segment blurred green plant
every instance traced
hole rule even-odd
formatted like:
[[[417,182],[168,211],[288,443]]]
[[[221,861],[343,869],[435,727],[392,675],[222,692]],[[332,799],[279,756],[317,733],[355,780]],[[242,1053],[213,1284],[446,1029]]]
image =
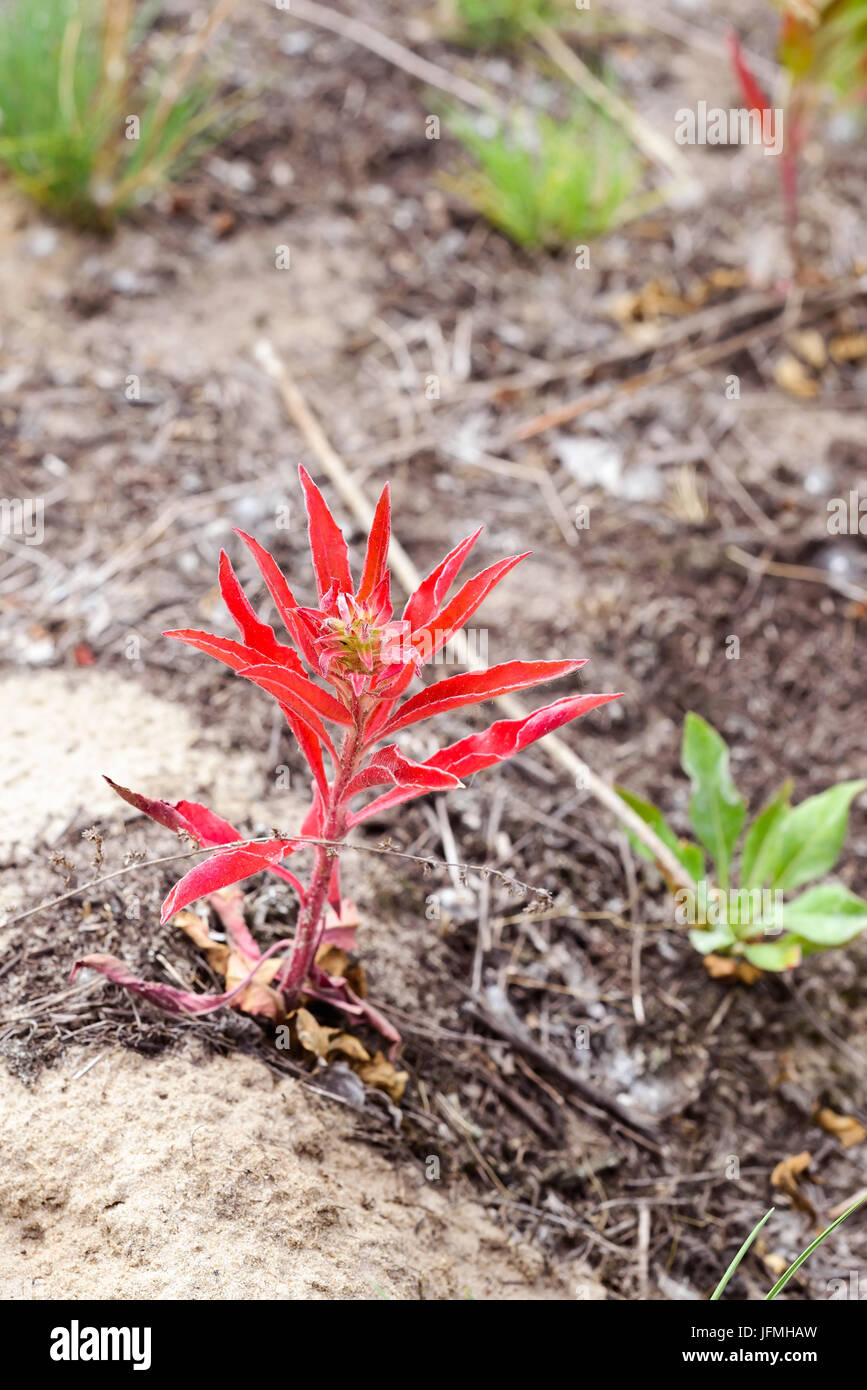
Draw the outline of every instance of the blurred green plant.
[[[447,26],[449,38],[466,46],[482,49],[492,49],[512,46],[526,38],[532,28],[540,23],[556,23],[564,18],[566,11],[563,0],[449,0],[447,7]]]
[[[635,197],[643,166],[621,129],[593,107],[582,105],[563,123],[544,113],[516,112],[498,123],[495,117],[471,118],[462,111],[452,111],[448,118],[451,131],[474,158],[477,166],[444,180],[445,186],[468,201],[475,209],[520,246],[555,249],[577,238],[593,238],[644,210],[645,201]]]
[[[9,0],[0,7],[0,160],[13,182],[35,201],[60,218],[86,230],[110,231],[121,214],[147,199],[228,128],[230,107],[215,101],[216,82],[196,75],[202,55],[214,32],[235,4],[235,0],[218,0],[202,27],[173,62],[156,71],[145,52],[145,40],[163,3],[136,5],[133,0]]]
[[[789,229],[794,230],[799,218],[798,185],[798,160],[821,104],[829,99],[839,107],[863,113],[867,99],[867,0],[775,0],[775,8],[782,12],[777,48],[778,60],[787,77],[788,91],[785,111],[786,137],[780,168]],[[732,62],[742,95],[752,109],[771,110],[771,103],[742,52],[737,34],[729,35]]]
[[[794,88],[804,93],[811,88],[811,100],[817,100],[823,90],[830,93],[837,102],[844,105],[863,103],[867,97],[867,0],[799,0],[796,5],[789,0],[777,4],[783,11],[778,50],[780,63],[789,75]]]
[[[761,971],[784,971],[798,965],[803,957],[825,949],[845,945],[867,927],[867,903],[839,883],[814,883],[832,871],[846,839],[851,802],[867,787],[867,779],[844,781],[792,807],[790,800],[791,782],[787,780],[747,828],[739,858],[739,883],[735,885],[735,852],[747,819],[747,808],[732,779],[728,747],[716,730],[692,711],[685,719],[681,762],[693,785],[688,815],[699,844],[678,838],[656,806],[619,786],[618,794],[672,851],[695,884],[695,890],[677,889],[678,921],[691,924],[690,941],[702,955],[744,962]],[[628,831],[635,852],[651,861],[654,855]],[[715,866],[715,880],[706,878],[705,851]],[[790,900],[783,895],[812,881],[814,885]]]

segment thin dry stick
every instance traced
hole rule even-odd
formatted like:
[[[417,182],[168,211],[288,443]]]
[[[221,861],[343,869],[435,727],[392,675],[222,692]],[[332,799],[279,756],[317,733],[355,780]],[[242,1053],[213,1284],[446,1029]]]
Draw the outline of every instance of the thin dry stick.
[[[269,342],[261,342],[256,349],[257,359],[277,385],[290,419],[300,431],[345,502],[361,524],[369,529],[374,509],[337,454],[306,402],[296,382]],[[603,804],[649,849],[665,877],[674,885],[692,890],[695,884],[673,853],[623,800],[608,783],[589,768],[560,737],[549,733],[538,744],[571,778]],[[407,592],[413,592],[421,582],[421,576],[410,558],[400,545],[392,539],[388,556],[402,585]],[[522,718],[527,713],[521,702],[511,695],[503,695],[496,698],[497,705],[511,718]],[[467,665],[474,669],[485,669],[473,652],[467,651]]]
[[[605,408],[621,396],[635,394],[650,387],[662,384],[749,347],[759,339],[777,337],[794,326],[798,318],[785,311],[777,318],[700,349],[691,348],[666,363],[647,370],[531,418],[496,442],[496,447],[502,448],[526,441],[592,411]]]
[[[783,304],[777,317],[702,348],[690,347],[669,361],[536,416],[517,428],[509,431],[492,445],[494,451],[525,441],[593,410],[605,408],[621,395],[631,394],[666,382],[749,347],[764,338],[776,338],[808,319],[867,292],[867,276],[862,275],[815,296],[798,294]]]
[[[509,891],[529,894],[550,904],[553,900],[549,890],[540,889],[496,868],[486,865],[456,862],[399,850],[386,841],[376,845],[366,845],[351,841],[339,841],[313,837],[282,835],[278,837],[294,843],[328,848],[356,850],[365,853],[388,854],[417,863],[424,869],[442,868],[463,873],[478,873],[484,879],[492,876],[500,879]],[[78,886],[34,907],[3,919],[0,924],[5,928],[58,906],[84,893],[141,868],[147,868],[190,858],[200,854],[243,847],[250,844],[266,843],[275,838],[275,834],[215,846],[202,846],[151,859],[138,859],[116,870]]]
[[[346,16],[316,0],[291,0],[291,17],[319,26],[366,48],[389,63],[429,86],[439,89],[478,109],[486,111],[500,108],[501,103],[483,88],[421,57],[364,21]],[[272,7],[274,0],[266,0]]]
[[[727,557],[752,572],[761,576],[768,575],[806,582],[823,584],[859,604],[867,604],[867,590],[838,576],[815,567],[766,560],[752,555],[735,545],[729,545],[726,550]]]

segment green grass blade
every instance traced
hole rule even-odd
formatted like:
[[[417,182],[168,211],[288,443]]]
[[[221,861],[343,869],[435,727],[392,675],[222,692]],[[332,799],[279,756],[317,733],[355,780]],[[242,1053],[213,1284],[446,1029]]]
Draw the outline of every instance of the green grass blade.
[[[742,1245],[711,1296],[709,1301],[718,1301],[743,1258],[747,1253],[761,1230],[776,1209],[772,1206],[748,1236]]]
[[[766,1301],[774,1299],[800,1267],[820,1244],[853,1213],[867,1201],[867,1194],[864,1194],[811,1243],[795,1260],[783,1274],[766,1296]]]

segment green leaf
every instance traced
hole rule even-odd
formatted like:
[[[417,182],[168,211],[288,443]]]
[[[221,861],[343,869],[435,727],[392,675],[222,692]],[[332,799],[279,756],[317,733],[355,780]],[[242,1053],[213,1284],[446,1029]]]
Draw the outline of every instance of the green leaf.
[[[774,886],[783,890],[797,887],[810,880],[822,877],[832,869],[842,848],[848,828],[849,809],[852,802],[867,786],[867,778],[842,783],[804,801],[786,814],[776,833],[772,869]]]
[[[867,1193],[858,1199],[802,1252],[783,1274],[766,1296],[765,1301],[773,1300],[800,1267],[820,1244],[845,1220],[867,1201]]]
[[[783,916],[786,930],[807,942],[826,947],[840,946],[850,941],[867,927],[867,903],[840,884],[831,883],[813,887],[784,905]]]
[[[802,956],[801,946],[794,935],[788,934],[776,941],[745,945],[742,949],[742,953],[746,960],[760,970],[772,972],[782,972],[795,967],[800,963]]]
[[[692,781],[693,793],[689,809],[690,819],[698,837],[715,862],[720,887],[728,889],[732,855],[746,817],[746,807],[736,788],[730,773],[728,748],[721,736],[697,714],[689,712],[685,719],[682,750],[682,765]]]
[[[776,1209],[772,1207],[756,1225],[746,1239],[742,1245],[711,1296],[710,1301],[717,1301],[726,1287],[740,1263],[752,1245],[760,1231]]]
[[[667,823],[661,811],[652,804],[621,786],[615,786],[617,793],[656,834],[674,854],[693,879],[697,881],[704,877],[704,857],[699,846],[679,838]],[[633,848],[641,857],[653,862],[653,853],[627,829],[626,833]]]
[[[712,952],[725,950],[735,942],[736,938],[730,926],[724,924],[719,926],[705,929],[694,929],[689,932],[689,938],[691,943],[700,954],[705,955]]]
[[[773,857],[777,829],[790,808],[791,779],[787,779],[776,795],[755,818],[746,835],[741,856],[741,881],[744,888],[762,887],[773,873]]]

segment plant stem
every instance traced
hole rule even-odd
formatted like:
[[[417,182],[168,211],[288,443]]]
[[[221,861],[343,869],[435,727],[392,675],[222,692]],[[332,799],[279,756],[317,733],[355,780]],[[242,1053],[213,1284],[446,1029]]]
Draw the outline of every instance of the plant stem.
[[[315,849],[313,869],[299,916],[293,947],[286,967],[275,980],[275,985],[283,994],[287,1010],[294,1007],[312,966],[319,943],[323,916],[327,905],[327,896],[333,868],[339,852],[319,844]],[[343,802],[346,789],[357,768],[364,748],[360,726],[357,721],[347,733],[340,751],[339,765],[335,779],[330,788],[322,830],[322,838],[333,841],[341,841],[347,832],[346,812]]]

